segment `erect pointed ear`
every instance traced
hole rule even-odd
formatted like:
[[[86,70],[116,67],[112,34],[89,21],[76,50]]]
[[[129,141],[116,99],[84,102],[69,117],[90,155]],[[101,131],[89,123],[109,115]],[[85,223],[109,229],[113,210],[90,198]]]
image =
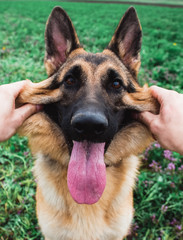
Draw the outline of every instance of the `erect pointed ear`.
[[[140,54],[139,54],[141,47],[141,41],[142,35],[141,26],[138,19],[135,9],[131,6],[126,12],[120,22],[108,46],[108,50],[109,49],[115,53],[129,70],[136,79],[140,65]]]
[[[67,57],[71,52],[72,51],[80,47],[79,39],[78,38],[74,28],[70,19],[66,12],[61,8],[59,7],[55,7],[52,12],[48,19],[45,34],[46,51],[45,58],[45,65],[47,72],[49,76],[56,72],[61,65],[65,62]]]

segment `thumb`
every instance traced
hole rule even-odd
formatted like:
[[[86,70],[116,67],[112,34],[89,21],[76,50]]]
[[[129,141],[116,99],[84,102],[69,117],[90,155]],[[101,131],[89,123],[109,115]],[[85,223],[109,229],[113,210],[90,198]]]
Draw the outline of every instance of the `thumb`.
[[[165,89],[157,86],[151,86],[150,88],[152,96],[157,99],[161,106],[162,104],[168,97],[169,100],[169,96],[170,90]]]
[[[17,118],[17,121],[18,127],[22,125],[25,120],[33,114],[42,110],[42,105],[40,105],[26,104],[16,109],[15,108],[14,116],[16,120]]]
[[[149,127],[150,127],[151,123],[151,122],[155,120],[156,117],[157,119],[157,115],[155,115],[150,112],[140,112],[142,113],[138,113],[136,117],[140,122],[142,122]]]

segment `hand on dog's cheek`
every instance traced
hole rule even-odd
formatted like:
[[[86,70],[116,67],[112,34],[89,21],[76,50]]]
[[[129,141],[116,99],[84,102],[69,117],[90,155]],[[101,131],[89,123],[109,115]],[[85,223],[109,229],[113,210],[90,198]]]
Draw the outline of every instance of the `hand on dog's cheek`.
[[[163,148],[178,152],[178,153],[183,154],[183,99],[183,95],[178,93],[174,91],[164,89],[159,87],[153,86],[151,89],[152,96],[156,98],[160,104],[160,111],[158,115],[155,115],[149,112],[139,113],[137,117],[140,121],[147,125],[150,130],[155,138],[161,145]]]
[[[20,92],[28,83],[28,81],[23,81],[19,82],[3,85],[0,86],[0,100],[1,104],[0,117],[0,141],[4,141],[8,139],[16,133],[16,131],[28,117],[42,109],[42,106],[38,105],[27,104],[20,107],[16,108],[15,103],[15,101]]]

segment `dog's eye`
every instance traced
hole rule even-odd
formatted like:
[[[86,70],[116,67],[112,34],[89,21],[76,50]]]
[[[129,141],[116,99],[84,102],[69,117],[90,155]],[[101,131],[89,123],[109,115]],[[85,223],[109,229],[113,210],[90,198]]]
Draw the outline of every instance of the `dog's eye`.
[[[76,83],[76,79],[71,76],[68,76],[66,80],[65,81],[65,85],[68,86],[74,86]]]
[[[112,83],[112,88],[115,89],[120,89],[122,85],[121,80],[117,79],[115,79]]]

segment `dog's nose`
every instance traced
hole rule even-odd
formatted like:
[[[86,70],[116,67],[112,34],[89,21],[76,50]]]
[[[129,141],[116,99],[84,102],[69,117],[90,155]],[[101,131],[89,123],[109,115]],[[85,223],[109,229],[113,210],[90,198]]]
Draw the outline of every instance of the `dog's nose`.
[[[108,126],[108,121],[104,114],[103,113],[86,111],[80,111],[73,116],[71,120],[71,124],[77,133],[85,135],[89,134],[87,133],[94,135],[102,135]]]

